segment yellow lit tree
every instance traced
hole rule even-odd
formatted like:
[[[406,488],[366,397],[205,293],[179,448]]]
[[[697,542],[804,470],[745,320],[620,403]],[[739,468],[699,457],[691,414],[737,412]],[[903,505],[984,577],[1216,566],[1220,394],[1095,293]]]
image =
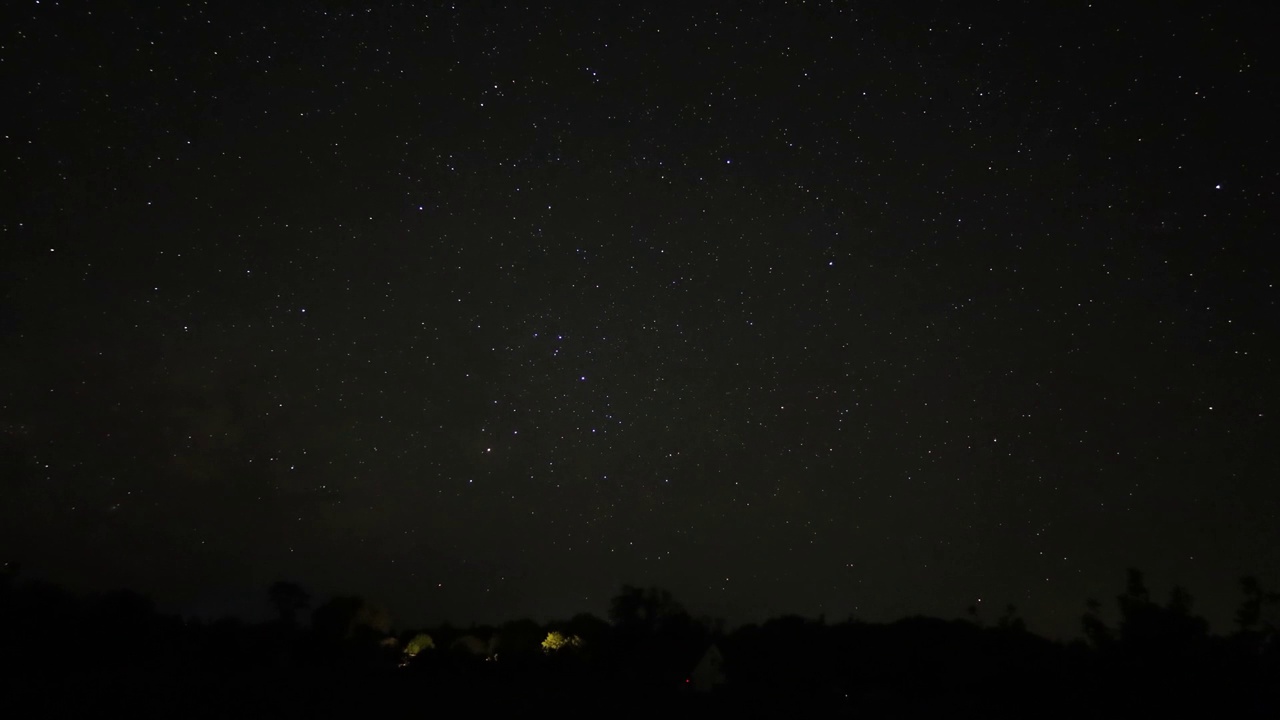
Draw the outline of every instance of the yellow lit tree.
[[[417,633],[405,646],[403,652],[406,658],[411,658],[415,657],[424,650],[434,649],[434,642],[430,635],[423,633]]]
[[[557,652],[567,648],[580,648],[583,644],[582,639],[576,635],[566,635],[558,631],[551,631],[541,643],[544,653],[548,653]]]

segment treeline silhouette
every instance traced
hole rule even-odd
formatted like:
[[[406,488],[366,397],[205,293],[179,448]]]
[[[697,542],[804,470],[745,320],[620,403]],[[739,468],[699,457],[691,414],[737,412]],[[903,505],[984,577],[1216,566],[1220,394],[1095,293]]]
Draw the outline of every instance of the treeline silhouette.
[[[746,715],[811,710],[880,718],[921,715],[1148,716],[1157,712],[1230,712],[1273,717],[1280,708],[1280,629],[1272,622],[1280,597],[1249,577],[1241,581],[1242,599],[1231,634],[1212,635],[1207,622],[1193,613],[1190,594],[1178,587],[1164,602],[1151,598],[1140,572],[1131,569],[1116,605],[1120,621],[1113,627],[1103,622],[1100,602],[1086,602],[1080,641],[1054,642],[1028,632],[1012,607],[994,624],[916,617],[885,623],[781,617],[727,631],[719,621],[693,617],[664,589],[624,586],[612,600],[608,620],[585,614],[549,624],[523,619],[492,626],[410,628],[394,631],[386,610],[358,596],[337,596],[315,606],[303,586],[281,580],[263,594],[277,612],[274,621],[250,624],[231,617],[208,622],[160,613],[147,597],[128,591],[80,597],[49,583],[24,579],[9,565],[0,577],[0,656],[9,690],[0,694],[0,707],[9,717],[64,716],[80,712],[128,711],[131,717],[329,717],[345,715],[524,712],[628,716],[644,712],[732,712]]]

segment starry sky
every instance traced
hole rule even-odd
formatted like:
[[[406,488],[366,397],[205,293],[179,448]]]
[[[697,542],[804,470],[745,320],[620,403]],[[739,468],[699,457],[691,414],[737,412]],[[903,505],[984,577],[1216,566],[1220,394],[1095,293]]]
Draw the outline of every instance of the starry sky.
[[[26,0],[7,4],[0,27],[4,103],[0,270],[0,553],[30,574],[85,589],[134,588],[183,613],[261,612],[268,582],[292,578],[315,593],[357,592],[387,605],[400,624],[601,614],[622,582],[666,587],[694,613],[744,622],[784,613],[884,621],[911,614],[994,619],[1012,602],[1034,632],[1071,637],[1090,597],[1109,604],[1130,565],[1144,569],[1157,596],[1181,582],[1219,630],[1228,630],[1240,574],[1280,583],[1276,334],[1277,85],[1260,4],[1154,5],[1080,2],[902,3],[751,2],[647,3],[334,2],[109,4]]]

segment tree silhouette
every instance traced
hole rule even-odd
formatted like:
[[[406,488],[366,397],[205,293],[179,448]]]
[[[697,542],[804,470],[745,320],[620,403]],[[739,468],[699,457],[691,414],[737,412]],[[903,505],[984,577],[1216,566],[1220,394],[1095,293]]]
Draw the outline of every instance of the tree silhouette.
[[[282,624],[292,627],[296,625],[299,613],[306,609],[310,606],[310,597],[301,586],[296,583],[281,580],[275,582],[268,588],[268,595],[270,603],[275,609]]]
[[[1150,594],[1145,585],[1143,574],[1135,568],[1127,569],[1125,592],[1117,597],[1121,618],[1119,630],[1121,641],[1131,645],[1138,645],[1158,635],[1158,608],[1150,599]]]
[[[1143,579],[1142,573],[1132,567],[1128,572],[1125,592],[1117,598],[1121,616],[1118,635],[1121,647],[1128,653],[1168,664],[1178,658],[1202,652],[1208,635],[1208,621],[1191,614],[1192,598],[1185,588],[1175,585],[1170,594],[1169,601],[1163,606],[1153,601]]]
[[[403,647],[385,634],[391,623],[384,609],[357,596],[336,596],[310,614],[314,635],[286,631],[275,621],[252,625],[226,619],[208,624],[162,615],[147,597],[126,591],[80,597],[45,582],[14,583],[0,595],[0,660],[34,677],[46,672],[51,681],[29,693],[45,698],[71,676],[117,692],[123,668],[135,681],[121,698],[152,700],[206,687],[210,671],[236,669],[242,694],[226,693],[230,703],[288,703],[309,696],[308,715],[331,714],[335,697],[371,713],[417,707],[424,687],[459,698],[504,697],[523,703],[582,697],[659,708],[666,702],[693,703],[727,717],[733,708],[752,716],[776,701],[781,709],[804,701],[891,714],[891,710],[986,712],[997,716],[1050,699],[1065,715],[1081,715],[1110,706],[1116,714],[1147,715],[1201,707],[1253,717],[1275,716],[1274,679],[1280,671],[1280,644],[1267,614],[1280,599],[1253,577],[1240,580],[1245,602],[1236,616],[1240,631],[1228,638],[1211,638],[1186,589],[1174,587],[1166,600],[1155,600],[1140,571],[1130,570],[1118,599],[1120,624],[1104,625],[1100,603],[1090,600],[1083,625],[1092,645],[1054,643],[1024,631],[1012,606],[984,629],[966,621],[915,617],[888,624],[848,622],[836,625],[792,615],[772,618],[719,636],[689,614],[663,589],[625,586],[612,603],[614,625],[587,614],[545,626],[528,619],[458,630],[447,626],[402,634]],[[290,582],[271,586],[273,604],[298,612],[306,595]],[[713,694],[696,694],[705,659],[712,669],[723,659],[724,682],[712,678]],[[109,649],[108,663],[71,657],[80,647]]]
[[[669,591],[655,587],[644,589],[629,585],[623,585],[618,595],[612,598],[609,615],[615,626],[624,631],[637,632],[641,634],[651,634],[656,631],[666,622],[685,613],[684,609],[674,600]]]
[[[389,614],[385,609],[358,596],[335,596],[312,612],[312,626],[317,635],[330,640],[348,640],[352,639],[381,640],[390,630],[391,623]]]
[[[645,589],[625,584],[611,602],[610,617],[614,623],[611,638],[612,653],[623,676],[629,678],[634,687],[670,691],[683,687],[688,674],[705,651],[710,637],[708,630],[694,621],[668,591],[655,587]]]
[[[589,613],[580,613],[569,620],[563,628],[565,632],[582,638],[589,653],[594,653],[607,643],[611,629],[610,625],[604,620]]]
[[[539,653],[539,644],[545,635],[544,629],[532,619],[525,618],[506,622],[499,629],[496,650],[504,661],[535,658]]]
[[[1095,649],[1102,649],[1109,648],[1114,641],[1113,633],[1100,618],[1102,605],[1097,599],[1088,599],[1087,604],[1087,611],[1082,618],[1082,629],[1085,636]]]
[[[1235,619],[1242,632],[1247,632],[1260,629],[1267,632],[1274,632],[1275,628],[1263,621],[1263,611],[1265,607],[1280,605],[1280,593],[1265,591],[1255,576],[1245,576],[1239,581],[1244,598],[1241,605],[1237,610]]]
[[[1240,584],[1244,599],[1237,611],[1235,619],[1241,630],[1246,632],[1255,628],[1260,620],[1264,594],[1257,579],[1251,575],[1240,578]]]
[[[1022,632],[1026,629],[1024,620],[1018,615],[1016,606],[1010,604],[1006,606],[1004,614],[998,619],[997,627],[1002,630],[1016,632]]]

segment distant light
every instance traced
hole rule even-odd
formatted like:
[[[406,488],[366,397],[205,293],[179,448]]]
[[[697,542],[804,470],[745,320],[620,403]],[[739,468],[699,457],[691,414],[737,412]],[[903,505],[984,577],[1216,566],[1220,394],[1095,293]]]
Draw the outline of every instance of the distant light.
[[[1215,187],[1216,190],[1220,190],[1222,186],[1220,184],[1216,184]]]

